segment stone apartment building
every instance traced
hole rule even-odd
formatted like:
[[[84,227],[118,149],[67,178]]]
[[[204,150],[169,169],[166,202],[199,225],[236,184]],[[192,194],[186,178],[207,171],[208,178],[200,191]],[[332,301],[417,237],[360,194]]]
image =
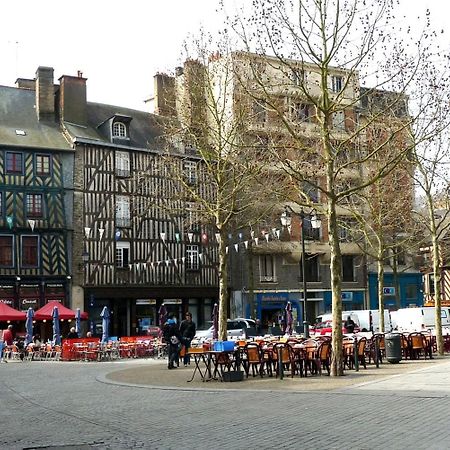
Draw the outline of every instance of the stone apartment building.
[[[331,310],[330,265],[330,252],[326,224],[319,229],[313,229],[311,218],[322,211],[324,199],[319,188],[325,182],[312,161],[305,158],[300,161],[311,175],[300,187],[287,186],[289,194],[285,201],[292,211],[292,219],[289,232],[281,226],[280,217],[284,209],[284,204],[274,205],[271,215],[255,225],[251,233],[247,230],[237,230],[231,238],[228,255],[231,275],[229,280],[230,302],[230,314],[236,316],[252,316],[260,318],[266,326],[277,321],[289,300],[294,308],[294,317],[300,323],[304,317],[304,284],[302,278],[302,258],[300,205],[304,205],[305,269],[307,285],[307,316],[310,320],[320,314]],[[216,101],[225,104],[224,110],[232,117],[242,115],[245,128],[243,139],[249,146],[258,147],[263,155],[272,156],[271,149],[276,146],[288,148],[292,146],[281,118],[295,128],[296,135],[311,143],[318,138],[317,123],[313,104],[307,98],[320,95],[319,84],[320,75],[316,66],[298,61],[281,61],[277,58],[236,51],[227,56],[213,55],[201,70],[210,77],[207,96],[215,96]],[[363,251],[352,239],[351,232],[352,224],[347,205],[338,206],[343,269],[342,299],[344,310],[376,308],[376,293],[369,298],[367,261]],[[177,69],[173,77],[161,74],[155,75],[155,92],[151,106],[154,111],[163,115],[168,113],[167,105],[172,107],[170,114],[180,116],[191,114],[191,122],[196,122],[192,105],[193,93],[200,88],[192,80],[192,69],[200,64],[188,60],[185,65]],[[341,108],[332,116],[333,137],[338,141],[349,139],[357,124],[363,109],[357,100],[361,94],[357,75],[338,68],[329,70],[328,81],[331,95],[340,95]],[[343,171],[342,183],[350,184],[364,176],[364,166]],[[303,197],[294,203],[288,200],[296,192]],[[203,115],[204,120],[208,120],[208,112],[195,111],[197,115]],[[415,277],[412,283],[418,283]]]

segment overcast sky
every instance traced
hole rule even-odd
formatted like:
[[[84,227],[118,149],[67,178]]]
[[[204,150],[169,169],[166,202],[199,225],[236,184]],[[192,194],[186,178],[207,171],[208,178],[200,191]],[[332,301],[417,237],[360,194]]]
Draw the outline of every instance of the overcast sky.
[[[143,100],[153,92],[153,75],[158,71],[168,71],[180,64],[182,44],[188,33],[196,33],[202,24],[208,29],[218,29],[223,23],[215,12],[219,0],[80,0],[76,2],[64,0],[1,0],[2,23],[0,27],[0,85],[13,86],[17,77],[34,78],[38,66],[52,66],[55,70],[55,81],[62,75],[76,75],[79,69],[88,80],[88,100],[139,109],[146,109]],[[450,25],[445,29],[450,10],[450,0],[400,0],[405,12],[410,15],[412,23],[420,24],[416,17],[422,14],[427,6],[431,9],[433,24],[446,30],[445,37],[449,41]],[[224,0],[228,3],[248,2],[251,0]]]

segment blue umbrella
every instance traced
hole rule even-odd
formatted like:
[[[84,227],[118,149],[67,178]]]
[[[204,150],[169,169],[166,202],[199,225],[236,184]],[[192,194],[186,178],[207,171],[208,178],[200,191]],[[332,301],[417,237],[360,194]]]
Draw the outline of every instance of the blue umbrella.
[[[80,336],[81,328],[81,313],[80,308],[78,308],[76,309],[75,318],[75,329],[76,333]]]
[[[107,343],[109,336],[109,332],[110,314],[109,310],[107,306],[105,306],[102,311],[100,315],[102,319],[102,337],[101,342],[103,343]]]
[[[26,346],[32,342],[33,334],[33,322],[34,312],[33,308],[29,307],[27,311],[26,322],[25,327],[26,325],[26,331],[25,346]]]
[[[61,343],[60,329],[59,318],[59,310],[57,306],[54,306],[52,315],[53,321],[53,341],[55,345],[60,345]]]
[[[218,305],[219,304],[215,303],[213,309],[212,315],[213,329],[213,339],[216,340],[218,339],[218,335],[219,329],[218,330],[219,312]]]

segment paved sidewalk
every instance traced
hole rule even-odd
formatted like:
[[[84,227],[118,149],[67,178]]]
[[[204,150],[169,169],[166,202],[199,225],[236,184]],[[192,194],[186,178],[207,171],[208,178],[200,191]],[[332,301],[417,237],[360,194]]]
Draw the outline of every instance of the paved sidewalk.
[[[430,389],[430,375],[435,374],[436,382],[434,388],[441,392],[443,387],[450,394],[450,355],[430,360],[403,361],[398,364],[383,363],[377,368],[373,365],[368,365],[366,370],[362,366],[358,372],[346,369],[344,377],[314,376],[309,376],[305,378],[285,376],[283,380],[273,377],[250,377],[241,382],[222,382],[214,380],[206,382],[202,382],[198,373],[192,382],[188,382],[194,370],[193,364],[185,368],[181,367],[174,370],[167,370],[167,362],[151,360],[140,361],[125,369],[120,369],[118,364],[117,369],[99,377],[99,381],[141,387],[192,390],[190,389],[223,390],[264,390],[275,391],[280,390],[309,391],[330,391],[359,387],[366,390],[375,389],[383,391],[391,389],[397,391],[410,389],[410,379],[417,383],[414,390]]]

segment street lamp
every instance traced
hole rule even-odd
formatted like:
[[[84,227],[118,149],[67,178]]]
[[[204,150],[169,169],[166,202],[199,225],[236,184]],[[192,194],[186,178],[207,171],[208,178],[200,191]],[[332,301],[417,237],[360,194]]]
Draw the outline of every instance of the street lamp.
[[[304,227],[304,220],[306,216],[310,216],[310,222],[313,229],[319,229],[321,225],[321,221],[313,211],[306,215],[302,208],[299,213],[297,213],[289,206],[285,206],[285,209],[281,215],[280,219],[282,226],[289,227],[292,221],[292,214],[298,214],[300,220],[301,258],[300,265],[302,276],[304,308],[304,318],[303,322],[304,328],[304,334],[305,338],[309,338],[309,325],[307,317],[307,292],[306,269],[306,254],[305,250]]]

